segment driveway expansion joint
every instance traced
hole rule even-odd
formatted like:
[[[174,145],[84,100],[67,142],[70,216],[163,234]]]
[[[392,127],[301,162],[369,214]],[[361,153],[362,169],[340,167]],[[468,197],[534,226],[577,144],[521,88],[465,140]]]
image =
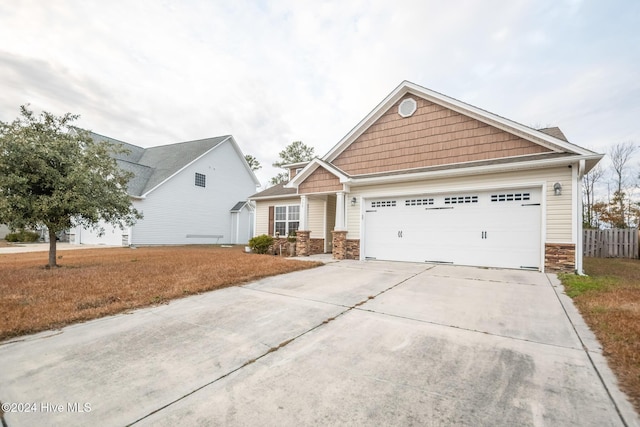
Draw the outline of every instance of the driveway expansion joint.
[[[340,307],[346,308],[350,308],[351,306],[319,300],[311,298],[306,298],[285,293],[281,293],[268,290],[252,288],[248,287],[240,286],[244,289],[252,291],[265,293],[294,299],[324,304]]]
[[[162,406],[126,425],[128,427],[134,425],[159,412],[177,403],[215,383],[235,373],[265,357],[272,353],[276,352],[299,338],[333,320],[337,317],[347,312],[349,310],[345,310],[337,315],[322,322],[290,339],[283,341],[277,345],[272,347],[266,346],[269,347],[267,351],[257,356],[246,361],[241,365],[200,386],[185,394]],[[259,343],[264,345],[264,343]]]
[[[401,319],[409,320],[417,322],[429,324],[446,328],[450,328],[496,337],[518,341],[527,342],[534,344],[577,351],[581,351],[584,349],[576,347],[554,344],[532,340],[528,339],[493,333],[481,330],[468,328],[426,320],[419,319],[390,313],[379,312],[372,309],[360,308],[356,307],[358,310]]]
[[[314,301],[338,306],[345,307],[345,310],[335,315],[324,320],[318,324],[287,340],[283,341],[276,346],[270,348],[265,352],[258,356],[248,360],[241,365],[179,397],[147,414],[128,424],[127,427],[134,425],[182,400],[231,375],[267,356],[285,347],[299,338],[321,327],[330,323],[339,317],[355,309],[369,301],[386,292],[425,272],[433,267],[429,267],[402,280],[372,296],[368,296],[366,299],[348,307],[341,305],[328,303],[323,301]],[[289,295],[285,295],[263,290],[250,288],[244,288],[256,291],[297,298]],[[297,299],[310,300],[305,298],[299,298]]]
[[[494,283],[510,285],[538,286],[539,284],[532,283],[520,282],[500,280],[496,280],[488,279],[473,277],[460,277],[442,274],[433,274],[432,277],[448,278],[452,278],[466,280],[470,280],[490,283]]]

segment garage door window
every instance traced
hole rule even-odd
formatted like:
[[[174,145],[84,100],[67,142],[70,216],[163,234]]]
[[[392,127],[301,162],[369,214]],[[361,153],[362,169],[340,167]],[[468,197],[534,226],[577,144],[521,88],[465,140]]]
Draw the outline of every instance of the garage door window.
[[[478,203],[478,196],[473,195],[475,196],[457,196],[445,197],[444,202],[446,204],[461,204],[474,203]]]
[[[517,201],[526,201],[530,200],[530,193],[506,193],[502,194],[491,194],[491,202],[496,202]]]
[[[434,203],[434,199],[432,198],[424,198],[422,199],[409,199],[405,200],[405,206],[416,206],[433,205]]]
[[[371,207],[373,208],[390,207],[394,207],[396,206],[396,202],[395,200],[392,200],[388,201],[377,201],[371,202]]]
[[[275,219],[274,223],[275,229],[274,231],[281,236],[285,236],[298,230],[300,215],[300,209],[299,205],[292,205],[288,206],[275,206]]]

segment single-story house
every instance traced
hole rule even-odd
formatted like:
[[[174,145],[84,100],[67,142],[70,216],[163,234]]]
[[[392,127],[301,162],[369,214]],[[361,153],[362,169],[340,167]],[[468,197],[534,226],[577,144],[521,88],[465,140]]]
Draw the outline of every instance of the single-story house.
[[[212,244],[220,243],[246,244],[253,233],[253,205],[246,203],[248,196],[255,192],[259,182],[233,137],[229,135],[148,148],[141,147],[93,133],[92,139],[123,146],[129,153],[115,155],[118,167],[134,173],[134,177],[129,181],[127,191],[131,198],[133,206],[145,216],[132,227],[122,229],[103,224],[104,234],[100,236],[97,231],[78,227],[70,231],[70,242],[78,244],[141,245]]]
[[[290,181],[255,194],[249,198],[256,205],[255,234],[297,234],[297,251],[299,256],[330,251],[336,259],[387,260],[554,271],[582,271],[582,227],[581,179],[603,156],[569,142],[558,128],[534,129],[412,83],[404,81],[325,155],[305,164],[290,165]]]

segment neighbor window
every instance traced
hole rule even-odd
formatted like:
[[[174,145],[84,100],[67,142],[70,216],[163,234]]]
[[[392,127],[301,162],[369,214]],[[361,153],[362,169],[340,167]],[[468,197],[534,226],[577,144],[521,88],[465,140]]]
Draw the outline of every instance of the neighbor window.
[[[279,234],[281,236],[286,236],[290,233],[297,231],[299,226],[300,214],[300,209],[299,205],[292,205],[288,206],[275,206],[274,232]]]
[[[195,173],[195,185],[201,187],[206,187],[206,175],[198,173]]]

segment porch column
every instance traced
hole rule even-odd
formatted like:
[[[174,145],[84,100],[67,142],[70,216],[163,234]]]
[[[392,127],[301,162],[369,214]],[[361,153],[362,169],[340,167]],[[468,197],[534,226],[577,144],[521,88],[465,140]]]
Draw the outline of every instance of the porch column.
[[[342,231],[346,230],[345,213],[345,192],[336,192],[336,212],[335,225],[334,230],[338,231]]]
[[[307,196],[305,195],[301,195],[300,198],[300,211],[299,226],[299,230],[304,230],[304,231],[308,230],[308,207]]]
[[[296,256],[308,256],[310,252],[310,232],[308,229],[308,199],[306,195],[301,195],[300,198],[299,226],[296,232]]]

